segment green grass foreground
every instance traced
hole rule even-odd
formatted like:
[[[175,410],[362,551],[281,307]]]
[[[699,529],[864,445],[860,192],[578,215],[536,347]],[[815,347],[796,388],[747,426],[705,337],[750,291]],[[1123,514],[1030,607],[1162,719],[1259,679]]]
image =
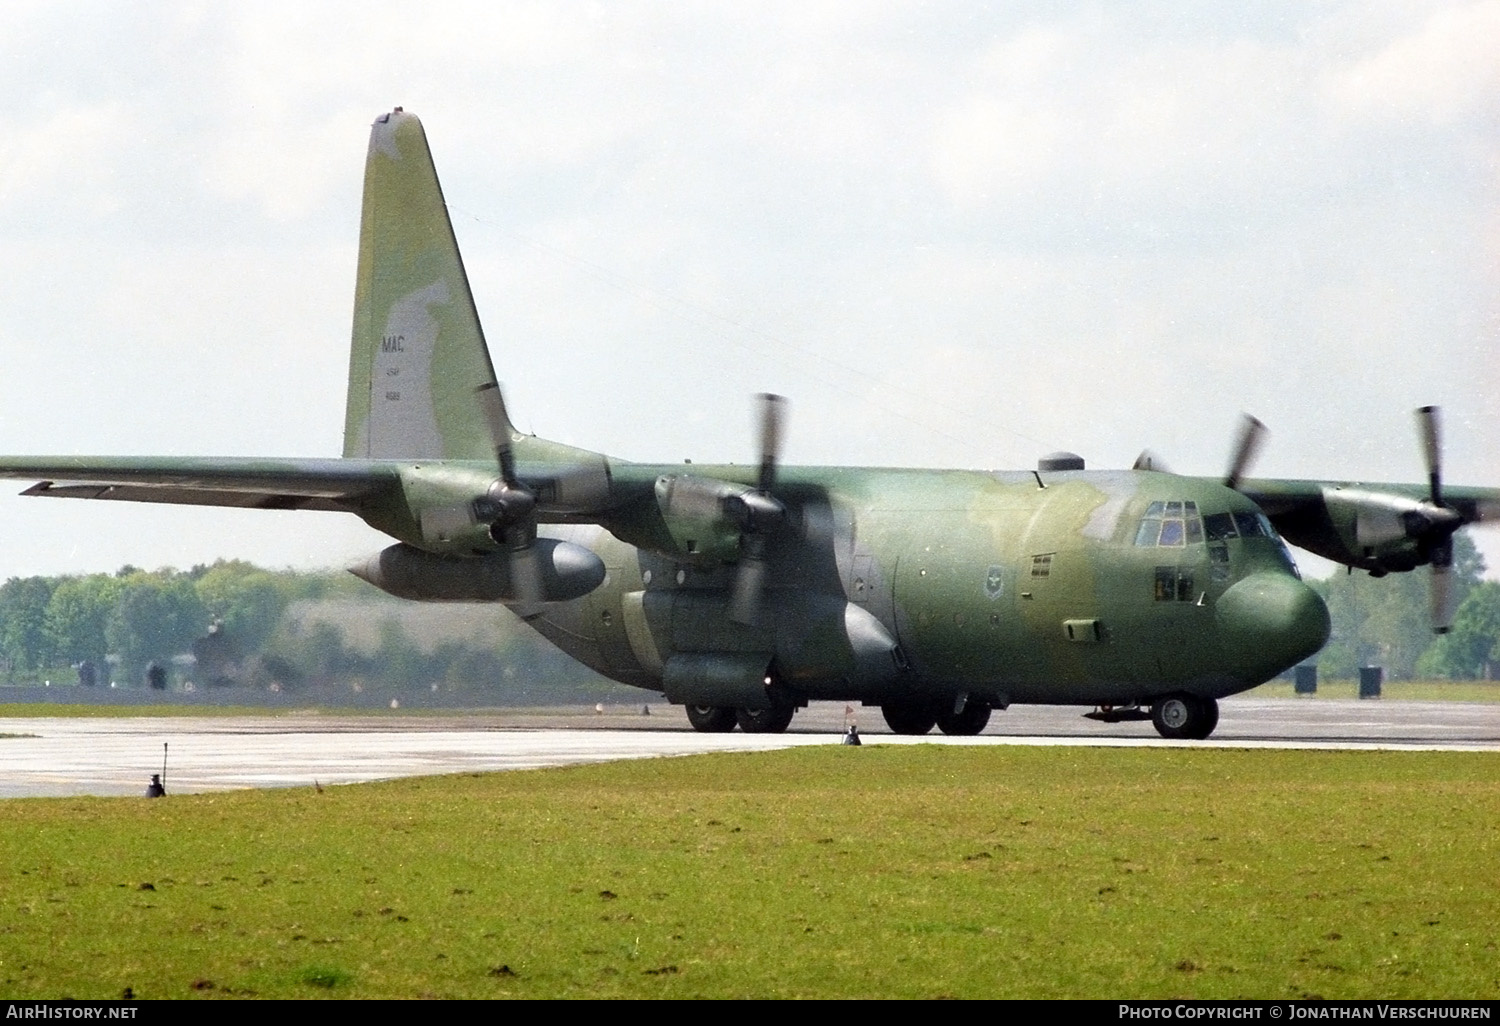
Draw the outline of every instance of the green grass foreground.
[[[309,997],[1306,997],[1500,997],[1500,754],[1460,753],[835,745],[771,752],[638,761],[557,770],[404,780],[374,785],[142,799],[18,799],[0,802],[0,992],[5,997]]]
[[[158,704],[140,706],[34,703],[12,703],[0,704],[0,723],[9,718],[81,718],[208,717],[230,718],[241,717],[272,717],[325,712],[341,715],[358,713],[354,710],[291,709],[260,706],[220,706],[162,702]],[[373,710],[380,714],[386,710]]]

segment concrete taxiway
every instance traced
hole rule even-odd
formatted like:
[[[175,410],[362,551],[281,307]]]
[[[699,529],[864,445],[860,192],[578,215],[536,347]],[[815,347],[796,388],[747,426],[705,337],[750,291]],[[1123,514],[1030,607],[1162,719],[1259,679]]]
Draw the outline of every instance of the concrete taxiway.
[[[1251,747],[1500,751],[1500,704],[1233,698],[1223,702],[1220,726],[1209,742],[1167,742],[1146,722],[1107,724],[1085,719],[1074,707],[1016,707],[995,715],[984,734],[976,738],[898,737],[887,733],[877,709],[848,709],[841,703],[817,703],[800,714],[784,735],[700,734],[689,730],[681,710],[662,705],[611,708],[600,713],[571,710],[493,712],[411,716],[302,714],[256,717],[0,718],[0,797],[142,794],[151,774],[160,772],[166,744],[168,789],[173,793],[340,784],[417,775],[523,769],[624,759],[836,743],[848,718],[856,719],[866,743],[892,743]]]

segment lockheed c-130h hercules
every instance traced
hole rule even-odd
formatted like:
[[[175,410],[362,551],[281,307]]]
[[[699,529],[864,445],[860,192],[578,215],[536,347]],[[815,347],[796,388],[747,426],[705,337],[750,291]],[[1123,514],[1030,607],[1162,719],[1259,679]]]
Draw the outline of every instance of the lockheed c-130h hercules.
[[[1056,453],[1023,472],[779,466],[784,402],[763,395],[759,465],[636,464],[518,433],[507,416],[420,121],[400,108],[373,123],[366,169],[342,459],[33,457],[0,459],[0,476],[36,480],[25,495],[350,512],[398,541],[353,571],[391,594],[419,601],[501,601],[563,650],[608,677],[666,695],[700,731],[781,731],[811,698],[877,704],[895,732],[973,734],[1010,703],[1080,704],[1111,718],[1150,718],[1165,737],[1206,738],[1217,724],[1217,699],[1256,686],[1318,651],[1330,632],[1326,606],[1300,578],[1282,538],[1341,564],[1377,573],[1432,567],[1434,627],[1446,627],[1453,532],[1500,510],[1500,489],[1442,487],[1436,410],[1418,411],[1428,470],[1426,485],[1382,485],[1245,478],[1262,429],[1248,418],[1224,479],[1167,474],[1145,456],[1129,471],[1087,471],[1078,457]]]

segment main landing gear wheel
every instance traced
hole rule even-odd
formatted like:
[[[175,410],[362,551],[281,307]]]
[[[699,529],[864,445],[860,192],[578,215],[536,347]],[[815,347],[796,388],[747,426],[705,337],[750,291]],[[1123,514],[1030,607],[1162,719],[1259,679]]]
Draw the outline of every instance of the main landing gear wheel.
[[[686,707],[687,719],[697,732],[714,733],[731,732],[737,724],[736,709],[727,707],[701,706],[690,705]]]
[[[972,736],[981,733],[989,721],[991,710],[988,705],[967,700],[962,710],[956,713],[950,711],[937,716],[936,724],[943,734],[953,736]]]
[[[883,716],[891,730],[896,734],[914,736],[925,735],[933,728],[938,718],[933,706],[929,703],[905,702],[893,702],[881,706]]]
[[[795,707],[791,705],[774,704],[768,708],[758,709],[750,709],[742,708],[735,711],[735,717],[741,729],[746,733],[780,733],[785,732],[794,715]]]
[[[1218,706],[1214,699],[1179,693],[1158,698],[1152,705],[1152,721],[1160,736],[1171,739],[1206,739],[1216,727],[1218,720]]]

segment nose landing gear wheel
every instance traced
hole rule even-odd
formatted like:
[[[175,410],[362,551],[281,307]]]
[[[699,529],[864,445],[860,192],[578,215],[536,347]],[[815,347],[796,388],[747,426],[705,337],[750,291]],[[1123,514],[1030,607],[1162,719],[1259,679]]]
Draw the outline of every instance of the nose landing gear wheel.
[[[1179,693],[1158,698],[1152,705],[1152,718],[1154,726],[1160,735],[1169,739],[1206,739],[1216,727],[1218,720],[1217,702],[1213,699]]]

